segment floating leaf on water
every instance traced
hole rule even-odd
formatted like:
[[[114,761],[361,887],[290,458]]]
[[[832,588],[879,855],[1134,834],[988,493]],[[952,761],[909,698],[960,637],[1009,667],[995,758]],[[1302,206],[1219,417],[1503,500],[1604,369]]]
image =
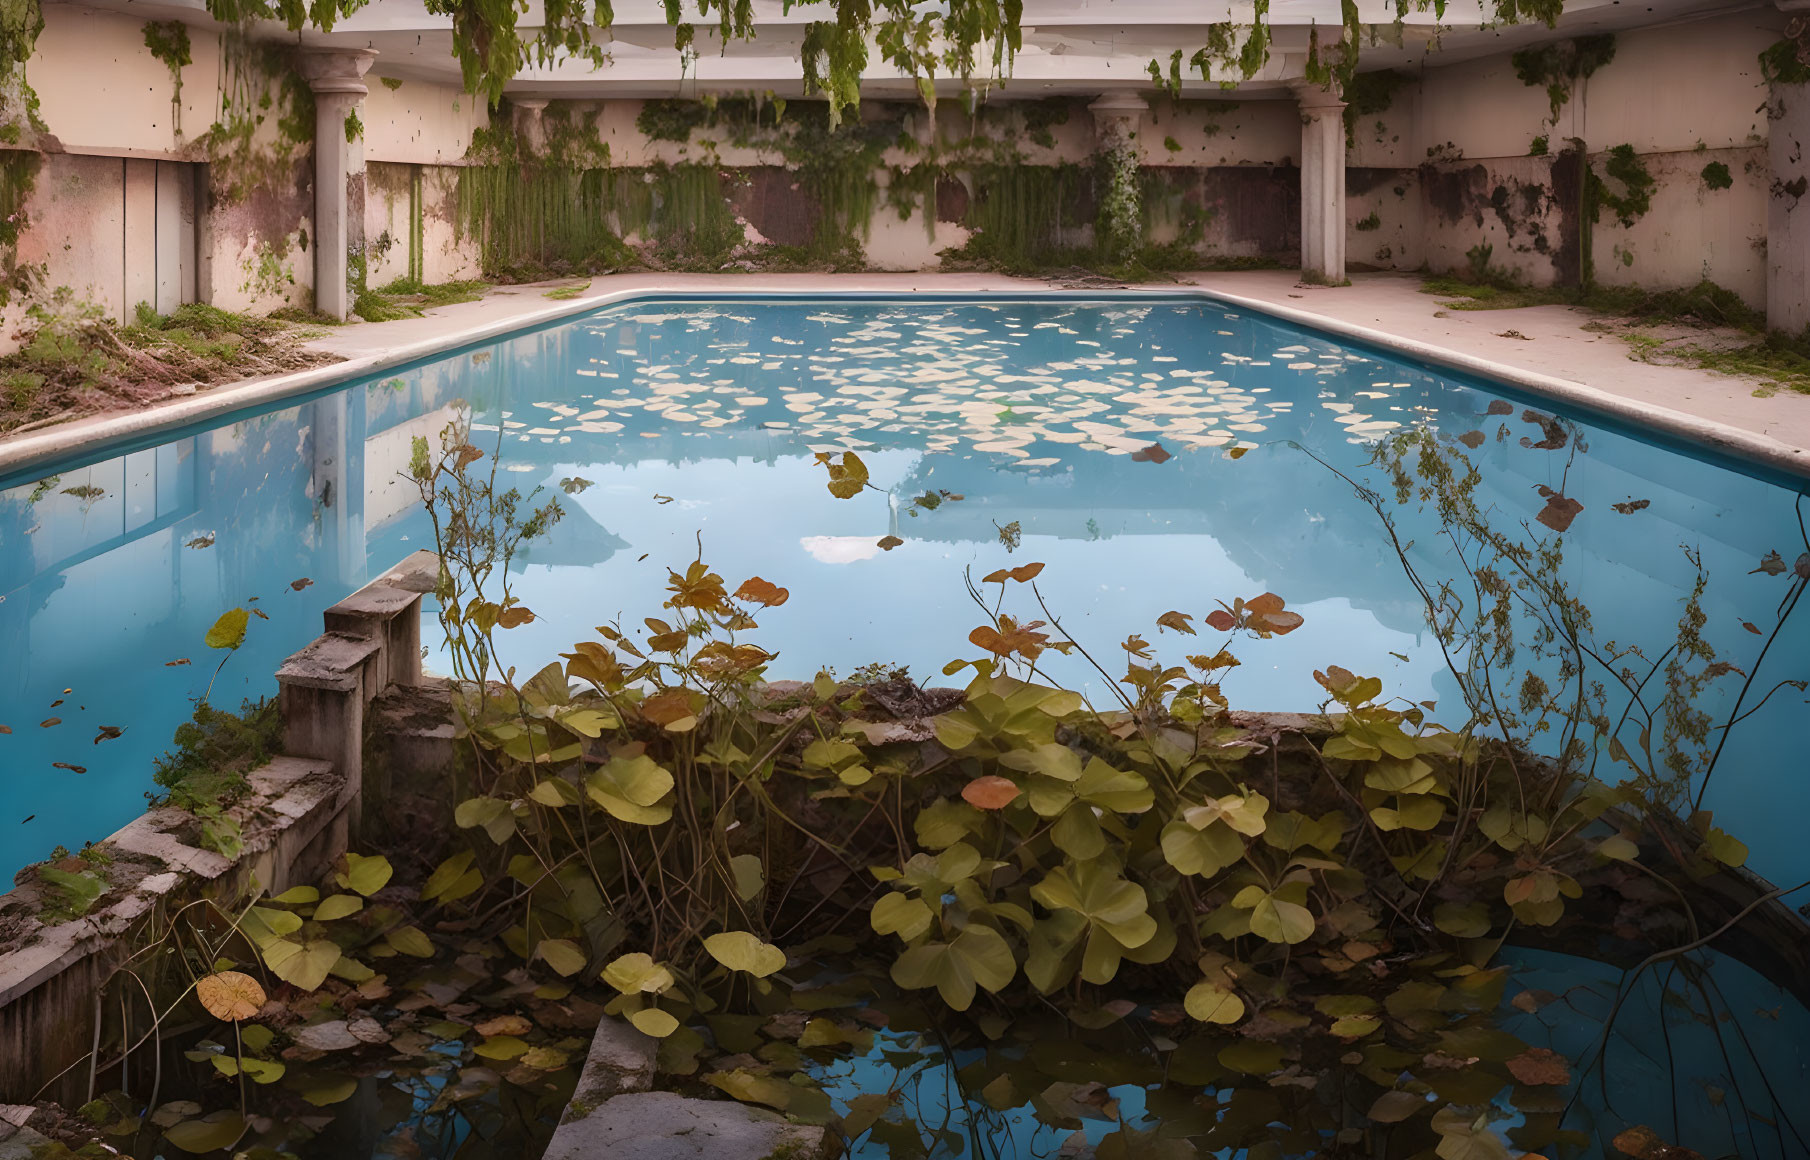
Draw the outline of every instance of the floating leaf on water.
[[[0,735],[7,735],[13,732],[10,726],[0,725]]]
[[[530,1045],[518,1037],[510,1035],[499,1035],[487,1038],[473,1047],[473,1052],[480,1057],[497,1060],[510,1060],[520,1057],[530,1050]]]
[[[1546,504],[1536,516],[1538,522],[1562,534],[1568,529],[1575,518],[1585,508],[1582,503],[1546,488],[1542,488],[1542,492],[1547,498]]]
[[[1610,506],[1619,514],[1631,514],[1648,508],[1652,502],[1647,499],[1641,499],[1615,503]]]
[[[62,719],[58,717],[50,717],[40,723],[40,728],[47,728],[54,727],[62,723]]]
[[[1229,631],[1237,626],[1237,620],[1230,612],[1224,609],[1216,609],[1205,616],[1205,623],[1216,630],[1221,631]]]
[[[1484,434],[1480,431],[1475,430],[1458,435],[1458,440],[1468,448],[1475,449],[1481,446],[1485,439]]]
[[[186,542],[185,546],[192,549],[205,549],[214,546],[216,539],[216,533],[210,532]]]
[[[1542,1085],[1567,1085],[1570,1081],[1570,1073],[1565,1057],[1548,1049],[1533,1047],[1504,1062],[1507,1068],[1519,1083],[1531,1086]]]
[[[886,551],[890,551],[897,547],[902,545],[905,541],[897,536],[891,535],[887,535],[876,542],[878,547]]]
[[[1425,1095],[1404,1091],[1390,1091],[1382,1094],[1372,1105],[1367,1114],[1369,1119],[1381,1123],[1396,1123],[1407,1119],[1429,1105]]]
[[[594,485],[594,481],[589,480],[579,476],[572,476],[560,480],[560,486],[569,495],[577,495]]]
[[[186,666],[191,664],[190,658],[179,658],[179,659],[164,663],[164,667],[173,667]]]
[[[197,1154],[211,1152],[231,1147],[244,1135],[248,1124],[238,1111],[222,1111],[209,1114],[203,1118],[182,1121],[166,1128],[165,1139],[182,1150]]]
[[[1228,988],[1211,980],[1196,983],[1186,994],[1182,1003],[1189,1016],[1202,1022],[1218,1024],[1231,1024],[1243,1017],[1246,1008],[1243,1000]]]
[[[789,1106],[795,1093],[802,1090],[779,1078],[739,1068],[732,1071],[714,1073],[704,1077],[706,1081],[741,1102],[763,1104],[783,1111]]]
[[[1756,569],[1751,570],[1749,574],[1756,574],[1761,573],[1771,576],[1782,575],[1786,569],[1786,564],[1780,553],[1775,549],[1767,554]]]
[[[299,1045],[313,1050],[327,1052],[357,1048],[362,1041],[351,1032],[347,1020],[327,1021],[290,1030],[291,1038]]]
[[[1743,621],[1742,626],[1747,632],[1757,635],[1763,635],[1762,630],[1751,621]]]
[[[250,614],[246,608],[233,608],[222,614],[204,636],[204,644],[210,649],[235,650],[243,644],[249,620]]]
[[[1243,457],[1250,449],[1242,446],[1234,446],[1227,451],[1228,458],[1235,460]]]
[[[1506,400],[1497,399],[1490,402],[1486,410],[1485,415],[1504,415],[1513,413],[1513,405]]]
[[[1135,462],[1147,462],[1159,465],[1174,457],[1159,443],[1154,443],[1148,446],[1132,452],[1130,458]]]
[[[62,762],[52,762],[53,768],[63,769],[79,775],[87,773],[86,767],[70,763]]]
[[[1172,610],[1163,614],[1157,618],[1156,623],[1161,627],[1189,635],[1196,635],[1196,631],[1189,622],[1193,619],[1191,615]]]
[[[196,994],[203,1007],[216,1018],[236,1022],[255,1016],[267,1000],[267,995],[256,979],[239,971],[224,971],[202,977],[196,984]]]
[[[1009,552],[1014,551],[1020,546],[1022,531],[1020,522],[1015,520],[1005,525],[1000,525],[995,521],[999,541]]]
[[[734,594],[735,599],[761,604],[770,607],[777,607],[785,604],[789,598],[789,591],[757,576],[752,577],[741,585]]]
[[[1670,1151],[1663,1139],[1653,1129],[1640,1125],[1620,1131],[1611,1141],[1613,1147],[1618,1151],[1637,1160],[1654,1160]]]
[[[324,1107],[343,1102],[356,1092],[358,1084],[357,1078],[343,1075],[322,1075],[306,1072],[293,1085],[307,1102],[315,1106]]]
[[[518,1014],[502,1014],[475,1024],[473,1028],[477,1033],[486,1037],[501,1036],[522,1036],[532,1031],[533,1025],[529,1019]]]
[[[102,741],[116,739],[122,736],[124,730],[120,727],[101,725],[93,743],[97,745]]]
[[[294,591],[299,592],[311,586],[313,582],[311,578],[303,577],[289,583],[289,587]]]

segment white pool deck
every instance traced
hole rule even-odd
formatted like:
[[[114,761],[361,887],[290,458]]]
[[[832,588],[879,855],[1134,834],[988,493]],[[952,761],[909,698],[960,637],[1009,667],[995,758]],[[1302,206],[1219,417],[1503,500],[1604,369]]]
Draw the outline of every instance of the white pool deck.
[[[1501,378],[1538,394],[1595,409],[1804,476],[1810,476],[1810,396],[1786,391],[1757,396],[1758,380],[1690,368],[1649,364],[1630,357],[1630,346],[1618,336],[1584,328],[1595,317],[1582,310],[1556,306],[1480,311],[1446,311],[1440,298],[1420,292],[1420,277],[1400,274],[1353,274],[1351,286],[1333,288],[1302,286],[1292,270],[1183,274],[1176,283],[1131,288],[1159,294],[1196,286],[1244,305],[1460,370]],[[641,273],[596,278],[579,298],[547,299],[550,284],[494,287],[482,300],[437,308],[424,317],[335,328],[309,344],[349,361],[294,374],[246,380],[137,412],[99,415],[0,441],[0,472],[11,474],[91,446],[118,445],[244,407],[278,401],[514,329],[586,312],[620,297],[648,293],[977,293],[1009,295],[1112,290],[1112,283],[1075,284],[983,274],[699,274]]]

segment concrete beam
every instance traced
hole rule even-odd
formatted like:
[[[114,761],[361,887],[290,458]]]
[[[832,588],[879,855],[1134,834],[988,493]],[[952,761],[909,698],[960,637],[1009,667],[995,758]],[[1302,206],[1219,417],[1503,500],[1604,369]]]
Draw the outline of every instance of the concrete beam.
[[[1307,82],[1290,85],[1299,103],[1302,128],[1301,185],[1302,237],[1302,275],[1305,280],[1342,285],[1345,281],[1345,135],[1342,115],[1346,105],[1340,94]]]
[[[377,56],[373,51],[311,51],[300,56],[298,70],[315,93],[315,284],[315,308],[342,321],[348,316],[352,294],[348,273],[350,257],[364,258],[364,172],[363,135],[348,128],[369,90],[362,79]]]

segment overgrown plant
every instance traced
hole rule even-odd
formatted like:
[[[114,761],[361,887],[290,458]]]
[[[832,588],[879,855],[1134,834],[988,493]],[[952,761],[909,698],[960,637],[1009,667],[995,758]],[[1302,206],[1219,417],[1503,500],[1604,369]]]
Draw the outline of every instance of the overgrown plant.
[[[1699,771],[1704,722],[1684,717],[1719,671],[1687,608],[1676,645],[1630,676],[1618,671],[1637,652],[1604,652],[1561,576],[1568,501],[1553,492],[1543,533],[1500,533],[1474,499],[1476,472],[1463,452],[1419,431],[1379,449],[1398,503],[1431,503],[1462,566],[1455,581],[1425,582],[1407,544],[1396,545],[1465,696],[1449,709],[1385,701],[1380,681],[1327,665],[1323,726],[1303,733],[1256,730],[1235,720],[1222,687],[1242,651],[1303,623],[1271,592],[1157,618],[1157,632],[1212,642],[1172,665],[1141,635],[1123,641],[1123,676],[1068,637],[1036,584],[1042,564],[1017,565],[970,583],[985,620],[968,637],[981,654],[947,667],[974,674],[961,696],[930,695],[906,683],[769,685],[773,657],[748,638],[787,590],[757,576],[733,589],[700,558],[668,575],[666,614],[633,631],[610,624],[525,681],[497,661],[501,634],[533,617],[503,586],[509,545],[550,525],[493,493],[495,465],[455,426],[436,455],[419,442],[413,467],[447,560],[439,591],[475,792],[458,806],[457,823],[478,838],[435,873],[481,906],[514,909],[502,941],[518,957],[563,977],[599,976],[618,994],[608,1009],[663,1040],[663,1067],[694,1075],[700,1054],[737,1050],[727,1029],[740,1013],[764,1019],[797,1004],[860,1005],[863,995],[933,991],[948,1010],[1007,1017],[1045,1001],[1090,1011],[1106,988],[1178,998],[1193,1023],[1172,1048],[1227,1088],[1240,1130],[1211,1133],[1212,1146],[1249,1146],[1285,1122],[1295,1138],[1367,1123],[1383,1156],[1427,1149],[1506,1157],[1490,1104],[1570,1079],[1563,1061],[1492,1026],[1508,975],[1493,956],[1514,931],[1557,927],[1610,887],[1676,862],[1698,875],[1741,862],[1746,852],[1699,813],[1691,846],[1645,816],[1685,767]],[[807,1074],[775,1057],[703,1074],[724,1092],[810,1118],[828,1115]],[[1116,689],[1116,706],[1093,708],[1046,671],[1052,652],[1082,657]],[[1671,697],[1614,716],[1604,680],[1636,689],[1660,671]],[[1576,1138],[1556,1118],[1533,1118],[1508,1134],[1523,1150]],[[849,497],[868,487],[864,463],[824,456],[832,494]],[[1619,787],[1596,778],[1594,754],[1605,746],[1636,775]],[[1659,740],[1636,751],[1616,739],[1636,719]],[[811,979],[826,967],[845,979],[831,1001]],[[1390,501],[1358,485],[1393,536]],[[1541,427],[1549,449],[1575,436],[1556,420]],[[1653,929],[1692,927],[1687,905]]]

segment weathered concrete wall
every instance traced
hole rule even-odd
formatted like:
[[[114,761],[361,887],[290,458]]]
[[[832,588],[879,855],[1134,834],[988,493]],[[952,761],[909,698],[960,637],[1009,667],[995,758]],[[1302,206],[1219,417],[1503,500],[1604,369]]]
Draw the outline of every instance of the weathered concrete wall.
[[[1546,89],[1522,83],[1508,54],[1428,69],[1380,117],[1388,132],[1360,131],[1352,158],[1367,160],[1398,134],[1412,144],[1399,163],[1420,166],[1425,235],[1416,256],[1434,271],[1469,271],[1474,247],[1488,245],[1492,268],[1535,285],[1577,279],[1580,235],[1587,237],[1598,282],[1654,288],[1687,287],[1707,277],[1759,307],[1765,300],[1766,87],[1756,58],[1778,35],[1778,13],[1749,11],[1616,35],[1614,59],[1577,83],[1554,119]],[[1650,208],[1627,226],[1605,209],[1594,222],[1582,222],[1581,173],[1560,154],[1580,140],[1597,177],[1604,178],[1609,149],[1629,144],[1654,180]],[[1726,164],[1734,187],[1712,190],[1702,176],[1706,164]]]
[[[1756,58],[1783,27],[1780,13],[1756,9],[1616,35],[1614,60],[1576,84],[1555,117],[1544,87],[1522,82],[1508,53],[1443,65],[1435,50],[1383,108],[1365,108],[1348,118],[1346,247],[1355,266],[1470,272],[1486,252],[1490,271],[1534,284],[1575,281],[1587,264],[1603,284],[1673,287],[1711,278],[1759,306],[1766,298],[1769,191],[1767,95]],[[232,309],[265,310],[312,301],[312,151],[283,83],[289,47],[250,47],[223,33],[190,29],[192,63],[177,74],[146,49],[142,20],[54,5],[28,70],[49,129],[39,147],[75,154],[48,165],[27,210],[34,220],[19,254],[120,319],[141,299],[161,305],[195,296]],[[1201,259],[1291,259],[1299,243],[1300,116],[1292,98],[1152,101],[1136,138],[1152,198],[1146,214],[1153,244],[1181,242]],[[384,77],[380,58],[361,112],[370,183],[363,210],[372,285],[412,276],[430,283],[480,275],[478,247],[460,228],[458,176],[480,134],[514,117],[450,86]],[[863,242],[869,267],[898,270],[933,268],[969,238],[964,212],[977,196],[972,168],[1015,155],[1029,165],[1089,165],[1098,142],[1085,100],[1013,103],[1010,92],[973,113],[945,101],[934,118],[919,106],[871,102],[861,113],[894,127],[874,180],[884,190],[889,172],[933,160],[952,170],[933,206],[898,211],[881,195]],[[704,163],[720,167],[749,242],[797,243],[810,236],[812,207],[772,141],[736,141],[727,127],[699,128],[684,142],[650,139],[637,124],[645,102],[611,99],[562,106],[595,117],[596,138],[616,167]],[[1609,148],[1630,144],[1655,180],[1650,208],[1626,227],[1607,212],[1584,222],[1585,159],[1600,178]],[[188,210],[192,240],[164,222],[161,193],[204,188]],[[131,168],[123,159],[206,166],[186,174]],[[1718,190],[1702,175],[1706,164],[1726,165],[1733,185]],[[1091,207],[1077,204],[1075,238],[1086,239]]]

